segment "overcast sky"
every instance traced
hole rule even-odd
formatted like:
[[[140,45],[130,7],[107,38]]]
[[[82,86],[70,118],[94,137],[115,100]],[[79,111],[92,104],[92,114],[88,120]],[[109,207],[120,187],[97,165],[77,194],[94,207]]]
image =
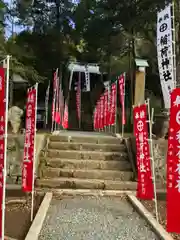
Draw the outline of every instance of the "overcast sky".
[[[11,36],[12,30],[12,23],[10,21],[6,21],[7,26],[6,29],[5,33],[7,37]],[[22,31],[23,28],[18,26],[15,26],[14,24],[14,32],[18,33]],[[12,0],[5,0],[6,3],[11,4],[12,2]]]

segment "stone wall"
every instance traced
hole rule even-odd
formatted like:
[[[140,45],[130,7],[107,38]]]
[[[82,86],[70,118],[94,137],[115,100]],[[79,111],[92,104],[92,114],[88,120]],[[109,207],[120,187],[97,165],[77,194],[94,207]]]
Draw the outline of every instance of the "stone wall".
[[[166,163],[167,153],[168,145],[168,141],[164,139],[159,139],[157,140],[153,140],[154,157],[155,165],[156,175],[157,181],[159,181],[163,183],[164,185],[166,182]]]
[[[163,139],[159,139],[157,140],[153,140],[153,147],[154,159],[156,178],[156,182],[157,182],[164,185],[166,182],[166,162],[167,148],[168,144],[167,140]],[[136,147],[135,138],[133,137],[130,138],[131,143],[131,147],[132,153],[134,160],[134,164],[136,167]]]
[[[22,166],[23,157],[24,143],[24,135],[21,134],[17,135],[10,134],[8,135],[7,148],[8,148],[7,153],[7,183],[11,184],[14,183],[19,183],[21,182]],[[46,135],[44,134],[37,134],[36,137],[36,151],[35,166],[35,170],[37,173],[39,155],[41,151],[45,146],[46,142]]]

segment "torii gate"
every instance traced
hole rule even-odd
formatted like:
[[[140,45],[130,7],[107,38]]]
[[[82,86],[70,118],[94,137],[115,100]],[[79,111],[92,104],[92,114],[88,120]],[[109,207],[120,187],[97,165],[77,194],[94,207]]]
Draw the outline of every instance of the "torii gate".
[[[100,68],[99,70],[99,65],[95,63],[86,63],[74,62],[70,62],[68,65],[68,71],[70,72],[69,83],[69,95],[72,88],[73,79],[74,73],[79,73],[80,82],[84,83],[82,84],[81,85],[81,92],[90,92],[92,88],[91,85],[91,83],[90,74],[94,74],[101,75]],[[81,121],[82,123],[81,115],[80,117],[79,124],[79,128],[81,128]],[[85,81],[82,82],[82,74],[85,75]],[[81,114],[82,110],[81,108],[82,104],[80,103],[80,116]]]

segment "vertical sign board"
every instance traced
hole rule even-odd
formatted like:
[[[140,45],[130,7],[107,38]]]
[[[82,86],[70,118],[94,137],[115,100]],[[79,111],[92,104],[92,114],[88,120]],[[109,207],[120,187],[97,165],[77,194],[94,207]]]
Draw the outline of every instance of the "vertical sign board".
[[[4,177],[7,177],[5,176],[4,175],[4,160],[5,162],[4,154],[5,150],[6,152],[5,145],[5,124],[7,120],[5,114],[6,110],[5,109],[5,72],[4,68],[1,67],[0,70],[0,207],[0,239],[2,239],[2,234],[4,226],[3,225],[3,221],[4,213],[5,209],[3,209],[5,206],[5,202],[4,202],[3,201],[3,194],[5,186]],[[5,198],[4,200],[5,201]]]
[[[152,177],[150,159],[150,154],[148,140],[147,116],[147,108],[146,103],[142,105],[138,106],[133,109],[134,127],[134,134],[136,138],[136,154],[138,173],[138,174],[137,197],[141,199],[148,200],[152,200],[154,197],[154,191]]]
[[[168,141],[167,162],[167,231],[169,232],[173,232],[180,233],[180,198],[180,88],[175,88],[177,89],[174,89],[171,95],[171,104],[170,113],[169,132]]]
[[[170,107],[170,94],[175,87],[174,64],[173,52],[173,48],[172,43],[173,45],[172,36],[172,22],[171,9],[171,5],[168,5],[165,9],[157,13],[157,50],[158,64],[160,79],[163,96],[164,100],[165,108],[169,109]]]
[[[24,151],[23,165],[22,174],[22,188],[24,192],[32,192],[33,188],[33,174],[34,154],[34,143],[35,139],[36,123],[36,104],[37,90],[36,88],[32,88],[28,90],[27,94],[26,113],[26,130],[25,134]]]
[[[88,92],[90,91],[90,75],[89,70],[87,65],[85,65],[85,88],[83,88],[83,91]]]

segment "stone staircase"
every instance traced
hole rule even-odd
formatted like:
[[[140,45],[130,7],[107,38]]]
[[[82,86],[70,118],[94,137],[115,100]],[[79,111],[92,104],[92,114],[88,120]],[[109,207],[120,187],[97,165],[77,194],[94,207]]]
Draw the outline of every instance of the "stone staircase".
[[[132,181],[134,176],[126,150],[125,144],[120,140],[114,137],[103,134],[94,133],[81,134],[77,132],[73,134],[67,132],[67,133],[59,135],[51,135],[48,140],[47,149],[44,153],[42,153],[40,158],[39,173],[38,179],[36,181],[36,186],[43,188],[88,189],[115,190],[136,190],[136,183]]]

